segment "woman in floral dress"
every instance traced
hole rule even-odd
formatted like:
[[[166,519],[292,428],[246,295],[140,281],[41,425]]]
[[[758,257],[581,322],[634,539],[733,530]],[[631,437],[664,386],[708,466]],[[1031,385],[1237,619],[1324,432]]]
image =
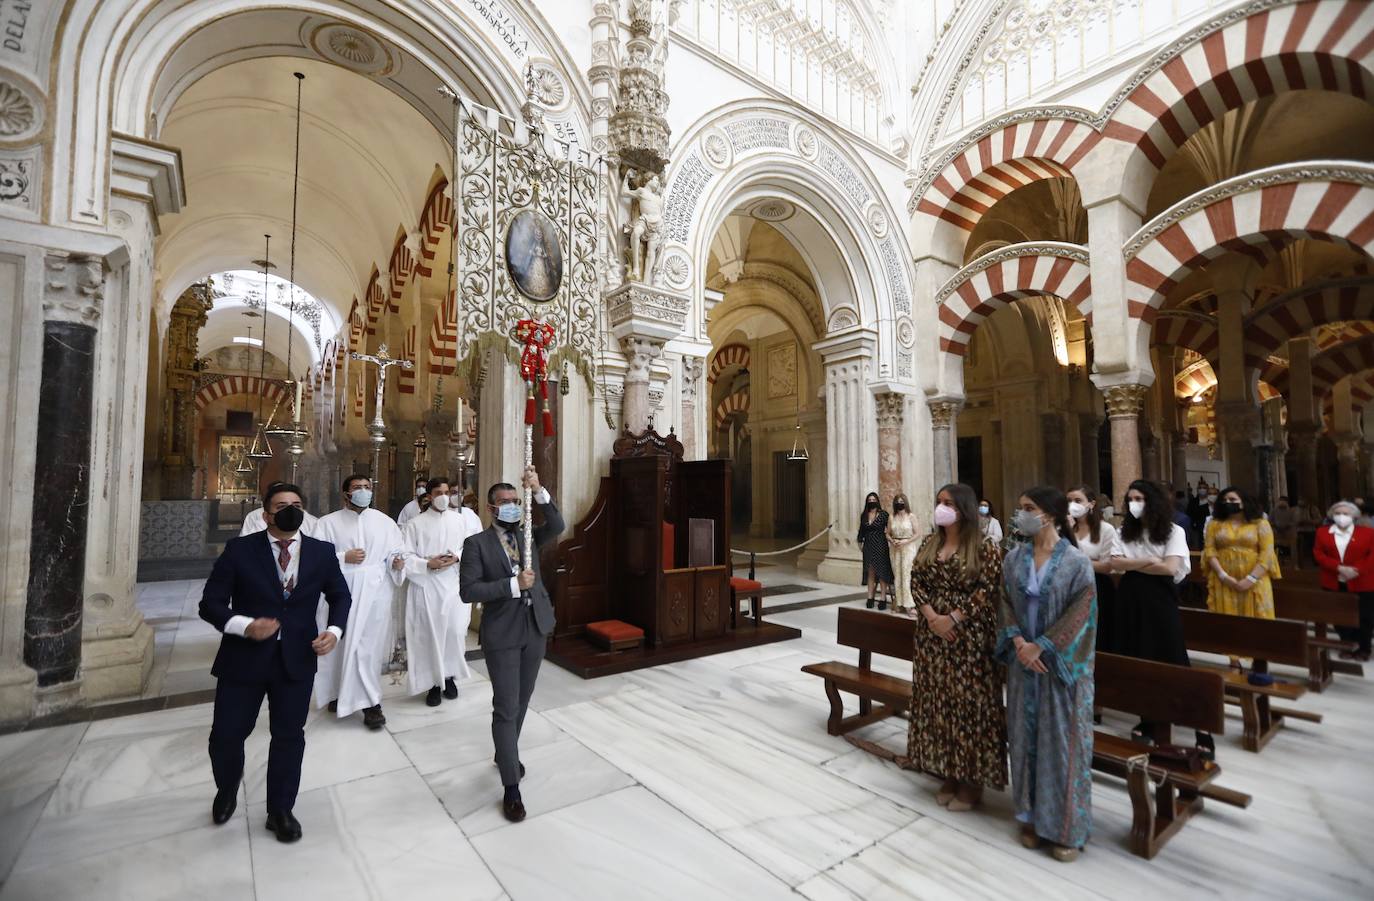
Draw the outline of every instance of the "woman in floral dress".
[[[1003,696],[1004,669],[991,657],[997,633],[999,597],[1002,583],[1000,553],[995,543],[981,535],[976,496],[970,486],[950,483],[938,491],[934,513],[935,531],[922,542],[910,577],[913,597],[921,616],[917,618],[913,672],[914,687],[908,739],[908,766],[944,779],[936,801],[952,811],[968,811],[978,804],[985,786],[1001,789],[1008,783],[1006,729]]]

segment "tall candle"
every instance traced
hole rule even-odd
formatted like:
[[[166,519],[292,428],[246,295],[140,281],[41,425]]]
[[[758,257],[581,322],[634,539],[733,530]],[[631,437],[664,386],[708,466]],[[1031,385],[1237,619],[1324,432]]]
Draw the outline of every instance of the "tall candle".
[[[298,423],[301,421],[302,405],[303,383],[300,378],[295,381],[295,395],[294,418],[294,422]]]

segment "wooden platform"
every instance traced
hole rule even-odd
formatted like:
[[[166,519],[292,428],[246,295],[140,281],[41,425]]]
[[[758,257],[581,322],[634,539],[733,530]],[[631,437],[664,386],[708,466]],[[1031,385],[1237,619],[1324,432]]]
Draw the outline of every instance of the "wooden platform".
[[[611,675],[798,638],[803,635],[799,629],[770,623],[765,620],[757,629],[746,623],[736,630],[727,630],[722,637],[697,641],[688,641],[651,649],[642,647],[618,652],[605,651],[582,636],[560,636],[549,644],[546,659],[584,679]]]

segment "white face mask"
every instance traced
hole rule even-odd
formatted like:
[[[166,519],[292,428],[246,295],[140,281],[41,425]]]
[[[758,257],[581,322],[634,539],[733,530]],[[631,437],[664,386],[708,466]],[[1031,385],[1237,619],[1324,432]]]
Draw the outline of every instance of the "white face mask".
[[[1076,520],[1080,519],[1087,515],[1091,508],[1089,506],[1077,501],[1071,501],[1068,505],[1068,512],[1070,516]]]
[[[1128,509],[1132,517],[1136,519],[1141,519],[1145,511],[1146,503],[1142,500],[1128,501]]]
[[[416,497],[421,497],[427,493],[427,489],[423,484],[415,489],[415,493]]]
[[[443,512],[449,509],[450,503],[450,498],[446,495],[438,495],[431,498],[431,508],[439,512]]]
[[[1347,513],[1336,513],[1332,518],[1335,525],[1341,530],[1345,530],[1350,528],[1353,522],[1353,517]]]

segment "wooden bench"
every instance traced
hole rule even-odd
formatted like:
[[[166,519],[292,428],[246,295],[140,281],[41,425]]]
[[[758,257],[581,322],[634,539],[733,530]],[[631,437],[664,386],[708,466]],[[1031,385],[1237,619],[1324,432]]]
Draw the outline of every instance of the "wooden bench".
[[[832,735],[841,735],[890,716],[904,716],[910,705],[913,690],[911,681],[871,670],[873,653],[910,661],[914,655],[915,621],[904,617],[857,608],[839,607],[837,641],[841,645],[858,649],[858,666],[836,661],[804,665],[802,671],[822,678],[830,705],[827,732]],[[844,718],[841,691],[859,698],[859,714]],[[876,711],[873,707],[874,701],[880,705]]]
[[[1252,671],[1266,674],[1270,663],[1306,668],[1308,664],[1308,639],[1306,623],[1290,620],[1272,620],[1228,615],[1180,607],[1186,647],[1191,650],[1253,659]],[[1270,686],[1251,685],[1246,675],[1226,666],[1195,663],[1196,668],[1218,672],[1223,678],[1228,701],[1241,707],[1244,729],[1241,746],[1254,753],[1262,750],[1282,726],[1285,717],[1321,723],[1321,715],[1287,708],[1271,707],[1271,698],[1292,702],[1306,693],[1305,685],[1277,680]]]
[[[1093,769],[1125,779],[1132,806],[1131,851],[1149,860],[1190,818],[1202,809],[1205,797],[1244,808],[1250,804],[1251,796],[1214,785],[1222,770],[1215,762],[1205,762],[1201,770],[1193,773],[1180,763],[1149,760],[1152,746],[1098,730],[1094,732]],[[1224,731],[1224,683],[1219,673],[1103,653],[1095,658],[1095,704],[1135,716],[1149,723],[1154,742],[1171,743],[1173,725],[1216,733]]]
[[[1333,674],[1338,671],[1363,676],[1363,668],[1357,663],[1331,660],[1331,653],[1354,649],[1356,645],[1328,634],[1328,627],[1357,626],[1359,617],[1357,595],[1288,584],[1281,581],[1274,584],[1274,599],[1275,613],[1278,618],[1307,622],[1312,631],[1308,639],[1308,688],[1319,693],[1332,681]]]

